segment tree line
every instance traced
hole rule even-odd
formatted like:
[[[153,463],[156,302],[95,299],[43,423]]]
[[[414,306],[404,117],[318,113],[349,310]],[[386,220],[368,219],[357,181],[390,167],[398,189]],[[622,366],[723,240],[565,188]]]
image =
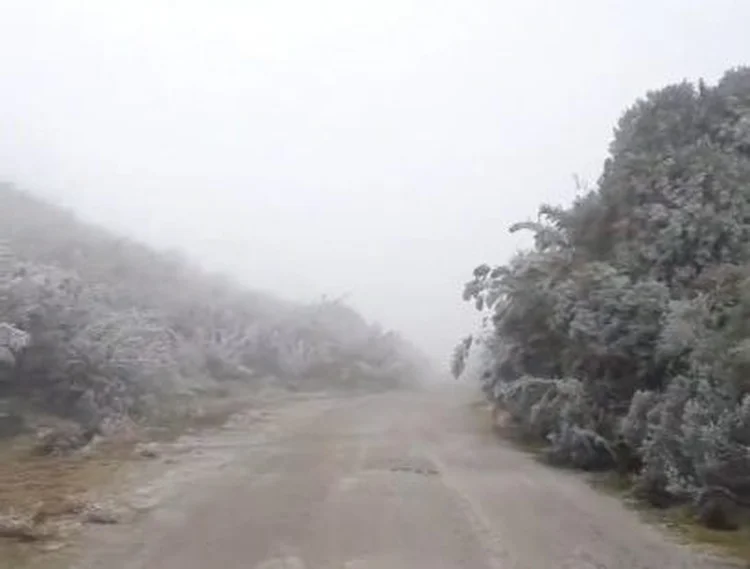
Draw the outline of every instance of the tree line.
[[[508,413],[521,433],[545,442],[549,460],[586,469],[620,468],[633,474],[636,492],[658,506],[687,500],[701,505],[713,491],[743,502],[750,494],[750,209],[750,67],[728,70],[716,85],[686,81],[647,93],[621,116],[598,182],[567,206],[541,205],[536,218],[511,226],[510,231],[531,231],[535,241],[505,264],[478,266],[462,295],[486,315],[482,331],[461,341],[452,356],[452,373],[478,376],[487,395]]]
[[[225,276],[205,272],[178,254],[159,251],[79,220],[71,213],[6,184],[0,187],[0,403],[61,415],[93,428],[115,418],[151,421],[177,397],[204,392],[231,381],[253,385],[267,383],[298,389],[340,388],[375,389],[409,383],[425,370],[426,363],[417,350],[397,334],[366,322],[358,313],[341,301],[324,300],[307,304],[287,302],[263,292],[252,290]]]

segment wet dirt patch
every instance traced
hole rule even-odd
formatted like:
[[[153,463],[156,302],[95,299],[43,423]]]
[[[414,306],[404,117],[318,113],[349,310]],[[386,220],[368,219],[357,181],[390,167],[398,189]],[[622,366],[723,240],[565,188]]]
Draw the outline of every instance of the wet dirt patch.
[[[435,476],[439,474],[439,472],[437,469],[430,467],[423,468],[421,467],[416,467],[409,465],[398,465],[388,469],[392,472],[403,472],[416,474],[426,476]]]
[[[438,468],[429,460],[425,458],[415,457],[408,457],[404,458],[392,458],[368,461],[364,466],[364,471],[375,471],[413,474],[425,476],[436,476],[440,474]]]

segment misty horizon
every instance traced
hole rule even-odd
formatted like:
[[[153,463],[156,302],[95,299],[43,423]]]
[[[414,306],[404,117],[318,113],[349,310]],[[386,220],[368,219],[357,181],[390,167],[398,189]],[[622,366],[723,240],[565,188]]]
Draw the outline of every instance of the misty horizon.
[[[444,364],[452,347],[478,318],[471,306],[461,302],[461,288],[477,264],[504,261],[526,240],[506,232],[511,223],[535,216],[538,203],[569,203],[575,196],[574,174],[595,184],[617,120],[626,107],[649,90],[684,79],[713,81],[750,51],[744,24],[750,17],[750,5],[723,0],[706,15],[701,1],[619,4],[578,1],[576,10],[539,1],[523,4],[476,2],[466,7],[453,2],[307,3],[302,2],[206,3],[129,2],[117,10],[86,2],[7,3],[1,10],[0,179],[70,208],[84,219],[160,248],[175,248],[210,269],[229,273],[248,285],[294,301],[343,296],[369,319],[399,332]]]

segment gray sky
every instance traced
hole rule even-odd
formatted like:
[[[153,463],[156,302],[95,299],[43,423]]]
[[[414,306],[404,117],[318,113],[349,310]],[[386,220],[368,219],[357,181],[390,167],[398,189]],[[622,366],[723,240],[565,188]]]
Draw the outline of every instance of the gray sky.
[[[198,259],[286,297],[305,299],[351,292],[350,301],[368,317],[400,331],[443,361],[457,339],[470,329],[475,313],[460,301],[461,286],[477,263],[505,261],[522,241],[506,232],[509,223],[534,215],[539,202],[569,202],[574,195],[573,173],[595,181],[615,122],[626,106],[647,90],[685,78],[715,80],[726,67],[750,62],[750,3],[745,0],[590,0],[505,2],[501,0],[253,0],[231,1],[0,0],[0,177],[69,204],[89,218],[161,246],[180,246]]]

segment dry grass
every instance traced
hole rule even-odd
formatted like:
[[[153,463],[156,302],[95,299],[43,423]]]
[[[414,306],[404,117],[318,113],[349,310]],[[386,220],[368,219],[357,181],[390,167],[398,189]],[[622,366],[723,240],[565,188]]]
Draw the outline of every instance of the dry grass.
[[[122,468],[123,462],[130,450],[130,445],[120,447],[103,445],[97,452],[89,456],[49,457],[35,456],[31,451],[29,441],[17,441],[12,449],[0,449],[4,459],[0,465],[0,507],[4,510],[13,509],[26,512],[44,507],[52,511],[56,505],[62,501],[84,496],[91,488],[97,487],[110,480],[116,472]]]
[[[32,451],[37,441],[32,437],[23,437],[0,443],[0,515],[10,513],[29,520],[41,530],[60,521],[80,518],[97,494],[106,493],[106,489],[114,487],[122,480],[140,457],[135,450],[137,443],[150,440],[166,442],[175,440],[182,434],[221,426],[235,413],[248,408],[251,399],[249,394],[222,394],[218,393],[179,403],[155,425],[139,429],[135,437],[99,442],[91,452],[80,452],[65,456],[40,456]],[[22,539],[0,538],[0,569],[18,569],[26,567],[62,567],[65,551],[59,551],[54,534],[50,540],[42,540],[35,543]],[[53,551],[40,555],[45,549]]]
[[[136,443],[145,440],[172,441],[188,430],[200,430],[220,426],[243,407],[243,403],[233,400],[205,402],[201,408],[188,413],[172,415],[170,421],[155,427],[144,428],[135,439],[119,441],[103,441],[90,453],[77,453],[67,456],[39,456],[33,453],[33,439],[19,439],[0,447],[0,456],[4,457],[0,465],[0,511],[11,510],[36,513],[41,508],[53,517],[56,511],[64,514],[77,499],[84,499],[92,489],[99,488],[113,481],[134,458],[133,450]]]
[[[689,543],[708,548],[735,558],[750,568],[750,515],[746,515],[740,528],[735,531],[712,530],[698,523],[693,509],[689,506],[676,506],[664,509],[657,509],[632,496],[633,480],[610,472],[589,475],[589,480],[596,489],[620,498],[630,507],[636,510],[647,521],[665,527]]]
[[[750,567],[750,519],[746,519],[741,527],[735,531],[723,531],[713,530],[696,523],[694,514],[689,507],[669,509],[659,516],[665,525],[676,531],[680,535],[690,542],[707,546],[718,551],[726,553],[744,562],[746,567]]]
[[[35,442],[32,437],[17,438],[0,445],[0,512],[11,510],[22,512],[36,512],[41,507],[53,512],[78,498],[82,498],[94,488],[99,488],[112,481],[134,457],[133,449],[136,443],[149,440],[168,441],[174,440],[186,432],[198,431],[221,426],[234,414],[249,407],[251,403],[250,395],[230,393],[226,395],[215,395],[178,406],[169,414],[165,414],[159,424],[142,428],[133,436],[119,440],[105,440],[98,443],[92,452],[74,453],[68,456],[39,456],[33,452]]]
[[[21,518],[29,520],[30,526],[29,538],[19,535],[14,539],[9,535],[0,540],[0,569],[18,569],[24,567],[41,552],[58,547],[55,541],[59,536],[55,524],[62,519],[74,517],[82,512],[88,503],[91,492],[117,480],[118,475],[124,474],[128,458],[131,454],[132,445],[102,445],[96,452],[86,456],[81,455],[65,457],[41,457],[32,453],[33,441],[29,439],[19,439],[0,447],[3,459],[0,465],[0,513],[12,512]],[[47,553],[45,561],[52,561],[57,553]]]

